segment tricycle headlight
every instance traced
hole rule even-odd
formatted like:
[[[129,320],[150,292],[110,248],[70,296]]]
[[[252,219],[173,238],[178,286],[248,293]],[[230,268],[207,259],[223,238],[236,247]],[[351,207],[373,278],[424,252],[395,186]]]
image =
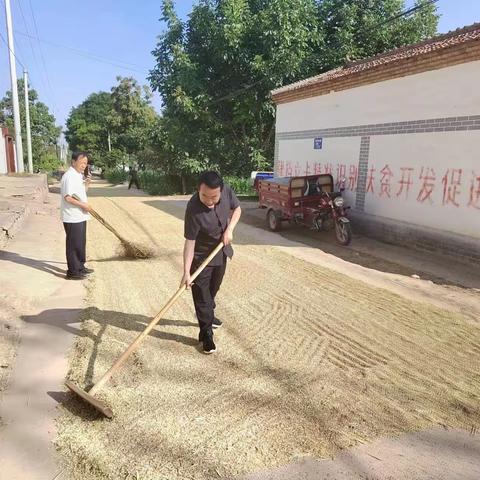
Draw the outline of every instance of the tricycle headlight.
[[[343,207],[344,203],[344,199],[342,197],[338,197],[334,199],[334,205],[337,207]]]

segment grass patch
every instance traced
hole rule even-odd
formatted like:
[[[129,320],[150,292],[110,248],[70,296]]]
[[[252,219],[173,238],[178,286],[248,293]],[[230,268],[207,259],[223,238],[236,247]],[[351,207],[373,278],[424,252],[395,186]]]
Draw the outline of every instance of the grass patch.
[[[128,173],[122,170],[108,170],[105,175],[106,180],[114,185],[118,184],[122,184],[126,181],[128,177]]]

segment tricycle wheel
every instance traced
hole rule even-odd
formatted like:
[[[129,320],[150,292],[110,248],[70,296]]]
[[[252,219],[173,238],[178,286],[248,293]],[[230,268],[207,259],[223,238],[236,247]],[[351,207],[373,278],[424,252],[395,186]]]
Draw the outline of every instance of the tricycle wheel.
[[[342,222],[337,221],[335,225],[335,232],[337,240],[340,244],[346,246],[350,244],[352,237],[352,233],[351,226],[349,222]]]
[[[275,231],[279,231],[281,228],[281,221],[280,217],[275,210],[271,209],[267,212],[267,223],[270,230]]]

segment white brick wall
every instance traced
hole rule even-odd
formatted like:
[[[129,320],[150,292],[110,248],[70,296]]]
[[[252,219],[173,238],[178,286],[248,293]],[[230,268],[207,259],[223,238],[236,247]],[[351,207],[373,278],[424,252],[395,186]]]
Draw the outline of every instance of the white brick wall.
[[[366,213],[480,239],[480,87],[480,60],[455,66],[394,79],[335,93],[278,105],[276,129],[277,141],[276,175],[300,174],[331,171],[335,178],[341,171],[347,178],[347,187],[353,166],[359,166],[361,136],[370,138],[367,169],[359,169],[358,174],[363,177],[366,191],[347,189],[347,200],[352,206],[356,205]],[[323,130],[323,145],[321,150],[314,150],[315,130]],[[417,122],[425,120],[433,120],[426,126]],[[365,129],[357,129],[362,125],[370,125]]]

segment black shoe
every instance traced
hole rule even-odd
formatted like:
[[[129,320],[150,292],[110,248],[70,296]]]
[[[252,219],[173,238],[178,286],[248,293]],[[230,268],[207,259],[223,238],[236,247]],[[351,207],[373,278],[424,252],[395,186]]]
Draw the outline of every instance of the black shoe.
[[[215,316],[214,319],[212,323],[212,328],[217,329],[222,327],[223,322],[217,318]]]
[[[94,270],[89,268],[86,268],[86,267],[80,272],[85,275],[86,275],[94,273]]]
[[[76,274],[71,274],[67,273],[66,275],[66,279],[69,280],[84,280],[86,277],[86,275],[82,273]]]
[[[198,340],[200,344],[202,344],[204,340],[205,334],[207,332],[204,332],[200,331],[199,333]]]
[[[213,334],[212,330],[207,330],[203,336],[202,342],[203,344],[203,352],[207,354],[210,354],[216,352],[216,348],[215,344],[213,340]]]

